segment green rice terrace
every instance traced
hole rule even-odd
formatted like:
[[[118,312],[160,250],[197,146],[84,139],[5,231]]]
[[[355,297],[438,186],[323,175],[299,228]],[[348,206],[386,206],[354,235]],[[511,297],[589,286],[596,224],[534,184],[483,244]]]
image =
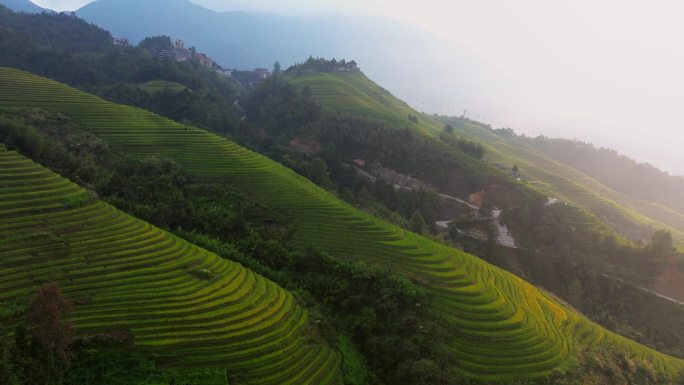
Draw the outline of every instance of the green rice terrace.
[[[152,94],[162,92],[167,92],[178,93],[188,89],[188,88],[178,83],[169,81],[157,80],[153,80],[140,85],[146,92]]]
[[[504,165],[518,165],[522,175],[532,187],[583,208],[600,217],[614,228],[626,235],[631,235],[634,227],[646,227],[665,228],[671,232],[678,244],[684,243],[684,215],[658,204],[634,198],[613,190],[582,172],[552,159],[540,151],[520,143],[501,137],[494,132],[472,124],[463,122],[453,127],[458,131],[488,145],[488,158],[493,162]]]
[[[442,129],[439,124],[431,120],[423,119],[422,114],[412,109],[409,105],[395,97],[390,93],[370,80],[362,72],[345,72],[329,73],[314,72],[297,76],[289,75],[285,78],[297,87],[309,86],[313,94],[327,112],[334,113],[340,112],[346,114],[359,115],[378,120],[382,120],[398,128],[409,127],[425,134]],[[409,120],[409,115],[419,117],[418,123]]]
[[[509,141],[490,130],[464,121],[454,127],[458,133],[486,144],[488,148],[487,157],[488,161],[509,167],[518,165],[523,176],[529,180],[529,185],[545,193],[569,202],[594,214],[624,235],[637,237],[641,232],[634,227],[643,229],[648,227],[667,228],[679,244],[684,243],[684,215],[655,203],[633,198],[612,190],[582,172],[555,161],[536,150]],[[431,117],[418,112],[373,82],[360,72],[348,72],[330,73],[314,72],[298,76],[289,76],[287,80],[297,87],[309,86],[313,94],[320,102],[325,110],[331,113],[338,112],[359,115],[384,121],[398,128],[409,127],[429,135],[438,136],[444,126]],[[410,114],[419,118],[417,124],[407,119]]]
[[[0,294],[0,303],[5,313],[24,304],[40,283],[49,280],[58,282],[66,296],[76,303],[71,319],[79,333],[87,335],[99,334],[130,335],[136,346],[156,357],[161,365],[179,368],[225,368],[228,378],[239,378],[242,384],[329,384],[336,378],[340,360],[339,355],[327,347],[312,344],[302,332],[308,320],[305,311],[293,302],[292,294],[237,264],[225,260],[100,202],[80,187],[0,145],[0,267],[3,272]]]
[[[534,378],[569,369],[582,349],[594,346],[619,348],[630,355],[649,360],[661,374],[674,378],[684,367],[684,361],[667,356],[607,331],[523,280],[472,256],[384,222],[357,210],[287,168],[218,136],[196,128],[188,127],[139,109],[113,104],[50,80],[12,69],[0,69],[0,108],[31,107],[68,114],[85,129],[103,138],[115,149],[144,157],[156,155],[175,159],[197,178],[230,180],[254,199],[289,218],[297,229],[295,240],[304,247],[311,245],[340,257],[351,257],[388,267],[422,285],[434,296],[433,306],[456,327],[450,346],[457,357],[462,374],[487,381]],[[248,272],[216,258],[171,237],[168,243],[193,250],[193,258],[177,250],[180,260],[160,264],[153,262],[164,257],[158,255],[133,257],[129,247],[114,265],[93,257],[78,260],[84,270],[72,274],[70,265],[56,261],[42,266],[62,274],[69,294],[87,296],[104,285],[102,297],[93,295],[92,304],[81,309],[75,316],[80,325],[94,329],[141,323],[131,329],[141,335],[139,343],[152,346],[177,345],[202,355],[191,359],[216,361],[222,356],[213,350],[236,350],[252,338],[265,342],[251,348],[261,350],[277,344],[274,340],[260,338],[259,328],[268,328],[266,324],[253,325],[256,331],[238,342],[228,338],[224,345],[196,344],[175,335],[208,337],[212,329],[165,323],[169,312],[180,311],[163,307],[153,313],[162,319],[143,317],[141,311],[149,312],[161,290],[122,290],[119,285],[126,279],[143,286],[154,278],[166,284],[188,296],[178,300],[207,303],[212,289],[208,287],[194,297],[182,288],[214,284],[194,279],[173,263],[191,267],[193,260],[224,277],[231,268],[247,276]],[[296,338],[282,352],[295,351],[290,358],[297,362],[310,354],[323,364],[294,364],[306,374],[319,379],[334,372],[337,357],[318,347],[314,352],[297,350]],[[88,235],[114,228],[108,237],[115,245],[121,234],[118,225],[108,225],[97,219],[97,229],[90,230],[68,227],[71,220],[62,220],[60,228],[75,232],[69,247],[85,251],[94,244],[87,242]],[[19,270],[6,285],[14,288],[4,296],[10,300],[24,294],[37,272],[21,272],[22,257],[3,257],[2,263],[14,266]],[[5,195],[12,197],[9,210],[17,210],[3,224],[5,231],[20,231],[21,227],[11,221],[36,204],[24,202],[26,191],[11,184]],[[134,221],[101,204],[90,204],[73,210],[97,209],[96,218],[104,215],[103,211],[145,228],[144,224]],[[9,154],[5,174],[26,167],[16,154]],[[249,359],[255,351],[247,349],[236,354],[246,360],[234,363],[235,367],[259,365]],[[46,213],[24,214],[32,233]],[[282,361],[262,370],[272,379],[281,367],[291,367]],[[65,205],[40,196],[34,198],[48,209]],[[118,316],[102,317],[97,314],[103,306],[112,306]],[[220,328],[227,327],[215,319],[203,319],[200,324]],[[72,218],[86,215],[61,209],[58,214]],[[293,308],[288,323],[304,322]],[[124,299],[139,295],[144,298],[132,306]],[[208,313],[231,311],[207,305]],[[37,171],[19,174],[15,179],[31,178]],[[63,194],[79,196],[78,190],[72,187]],[[104,272],[113,276],[105,282],[99,274]],[[281,302],[289,302],[289,296],[281,292]],[[40,231],[47,231],[53,226],[48,223]],[[157,237],[167,239],[164,233],[156,232]],[[279,327],[266,333],[283,331]]]

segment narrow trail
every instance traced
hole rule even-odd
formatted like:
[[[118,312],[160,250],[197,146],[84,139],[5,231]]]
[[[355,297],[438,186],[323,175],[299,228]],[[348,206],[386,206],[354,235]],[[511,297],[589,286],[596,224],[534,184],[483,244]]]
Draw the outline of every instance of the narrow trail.
[[[613,279],[618,281],[624,284],[632,286],[661,298],[679,305],[684,306],[684,302],[678,300],[667,296],[657,292],[652,289],[647,288],[627,281],[623,279],[607,274],[601,273],[600,275],[606,278]]]

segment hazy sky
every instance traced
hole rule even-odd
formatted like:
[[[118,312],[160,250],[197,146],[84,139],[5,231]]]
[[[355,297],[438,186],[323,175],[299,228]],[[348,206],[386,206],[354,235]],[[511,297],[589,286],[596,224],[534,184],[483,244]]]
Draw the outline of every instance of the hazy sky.
[[[497,102],[491,105],[462,106],[495,126],[509,126],[523,132],[575,138],[614,148],[642,161],[648,161],[669,171],[684,175],[684,127],[679,112],[684,109],[684,34],[684,2],[672,0],[554,0],[449,0],[326,0],[192,0],[197,3],[218,10],[242,9],[294,13],[339,12],[368,15],[381,15],[408,21],[439,34],[453,38],[477,53],[511,81],[512,88],[491,96]],[[57,10],[73,10],[89,1],[80,0],[37,0],[38,4]],[[453,110],[453,106],[443,106],[442,111]]]

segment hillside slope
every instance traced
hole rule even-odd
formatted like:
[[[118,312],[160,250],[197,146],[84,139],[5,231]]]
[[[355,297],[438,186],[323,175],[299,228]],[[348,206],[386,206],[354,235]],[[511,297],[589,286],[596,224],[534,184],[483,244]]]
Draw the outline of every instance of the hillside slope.
[[[684,215],[655,203],[632,197],[611,189],[585,173],[560,162],[533,147],[502,136],[479,125],[455,118],[442,122],[431,116],[421,114],[374,83],[362,73],[325,73],[315,72],[298,76],[290,75],[286,78],[297,87],[308,87],[329,113],[341,112],[382,120],[398,128],[409,127],[422,133],[438,137],[447,121],[453,126],[458,134],[480,141],[488,146],[487,159],[509,169],[516,165],[530,186],[547,194],[571,203],[590,212],[623,235],[634,238],[648,238],[653,228],[665,228],[671,231],[679,244],[684,243]],[[418,123],[411,122],[408,118],[409,114],[418,117]]]
[[[684,202],[680,199],[684,190],[684,176],[673,176],[647,163],[640,163],[611,149],[599,148],[587,143],[563,139],[554,139],[542,137],[530,138],[517,136],[515,141],[520,145],[528,146],[542,152],[552,159],[585,173],[621,195],[616,199],[654,218],[678,228],[684,228]]]
[[[564,200],[593,213],[623,235],[637,239],[648,239],[653,228],[663,228],[669,230],[679,245],[684,244],[684,215],[660,204],[641,199],[616,191],[587,174],[556,159],[552,156],[512,138],[459,119],[447,120],[459,131],[484,143],[489,147],[488,158],[493,162],[510,167],[518,165],[521,175],[532,186],[552,196]]]
[[[329,73],[313,72],[302,75],[293,75],[289,74],[285,77],[289,82],[298,87],[309,86],[313,94],[328,113],[335,113],[339,112],[347,114],[359,115],[374,119],[381,120],[397,128],[408,127],[426,134],[441,131],[441,126],[435,121],[420,118],[417,123],[409,120],[409,115],[417,116],[421,114],[366,77],[362,72],[347,72]]]
[[[582,349],[592,346],[621,348],[627,355],[647,359],[663,375],[672,378],[684,368],[684,362],[661,354],[605,330],[519,278],[469,255],[388,224],[356,210],[287,168],[215,135],[168,120],[142,110],[112,104],[52,81],[15,70],[1,69],[0,74],[0,108],[35,107],[68,114],[85,129],[108,141],[115,149],[144,157],[154,155],[173,158],[197,177],[227,179],[258,201],[289,218],[296,229],[295,240],[304,247],[311,245],[339,256],[359,258],[391,269],[408,276],[428,289],[435,296],[433,307],[450,320],[457,332],[451,336],[451,345],[463,374],[487,380],[505,380],[543,376],[557,370],[568,369]]]
[[[83,189],[14,152],[7,151],[0,143],[0,269],[3,273],[0,294],[0,305],[3,310],[22,308],[39,283],[47,281],[58,282],[66,297],[76,303],[71,319],[79,334],[129,335],[136,346],[155,357],[160,364],[183,368],[225,368],[228,378],[251,384],[330,384],[336,375],[340,357],[327,347],[304,344],[307,315],[288,292],[237,264],[223,259],[100,202]],[[0,324],[10,325],[12,317],[7,317]]]

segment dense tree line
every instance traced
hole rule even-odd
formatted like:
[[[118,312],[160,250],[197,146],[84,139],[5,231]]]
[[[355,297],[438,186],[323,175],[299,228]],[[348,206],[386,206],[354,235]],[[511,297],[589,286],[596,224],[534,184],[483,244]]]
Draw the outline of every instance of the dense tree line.
[[[290,130],[300,127],[308,123],[318,120],[320,116],[320,106],[313,98],[310,91],[299,91],[281,77],[276,75],[267,80],[247,95],[244,105],[247,118],[252,122],[266,129],[276,137]]]
[[[458,136],[454,134],[454,129],[451,125],[446,125],[443,131],[440,135],[440,139],[444,142],[452,146],[477,159],[482,159],[486,153],[486,148],[482,144],[475,141]]]
[[[483,172],[483,165],[465,154],[438,141],[415,132],[409,129],[398,130],[383,123],[359,117],[343,116],[325,118],[304,128],[303,131],[314,136],[318,142],[324,144],[333,151],[327,155],[331,161],[344,162],[351,162],[355,159],[362,159],[367,163],[378,163],[403,174],[409,175],[458,196],[462,196],[482,188],[489,182]]]
[[[586,222],[579,209],[562,203],[549,205],[542,199],[535,199],[504,210],[502,221],[510,225],[520,246],[527,249],[592,266],[601,271],[614,273],[633,282],[647,285],[664,270],[666,258],[674,252],[672,237],[669,232],[660,229],[654,232],[651,242],[644,246],[639,246],[618,238],[606,229],[601,230]]]

